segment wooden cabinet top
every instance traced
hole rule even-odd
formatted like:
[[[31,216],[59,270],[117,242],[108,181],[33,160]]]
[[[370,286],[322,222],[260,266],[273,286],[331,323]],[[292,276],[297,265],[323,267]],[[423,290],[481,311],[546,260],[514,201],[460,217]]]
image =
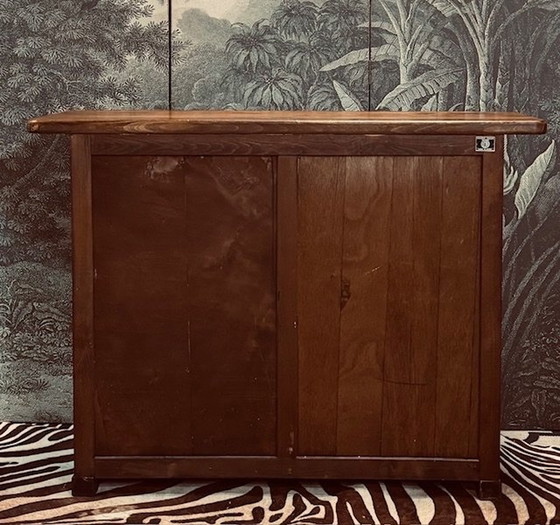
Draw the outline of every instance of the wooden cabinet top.
[[[29,120],[28,131],[42,133],[97,134],[129,133],[156,134],[261,134],[384,134],[407,135],[475,135],[498,134],[540,134],[546,132],[546,120],[516,113],[438,112],[313,112],[291,111],[167,111],[157,110],[135,111],[111,111],[71,111],[41,117]]]

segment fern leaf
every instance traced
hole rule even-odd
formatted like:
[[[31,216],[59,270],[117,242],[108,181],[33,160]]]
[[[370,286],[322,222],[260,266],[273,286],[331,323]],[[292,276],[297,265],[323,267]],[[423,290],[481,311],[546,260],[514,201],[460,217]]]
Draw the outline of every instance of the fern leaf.
[[[515,203],[518,213],[518,219],[522,218],[525,214],[529,205],[533,200],[545,175],[554,163],[555,155],[555,141],[552,141],[549,147],[535,159],[535,160],[527,169],[521,177],[519,187],[515,199]]]
[[[423,74],[411,81],[398,86],[385,97],[378,106],[378,109],[384,108],[395,111],[409,109],[416,100],[439,93],[443,89],[459,80],[463,72],[461,67],[456,69],[443,69],[433,70]]]

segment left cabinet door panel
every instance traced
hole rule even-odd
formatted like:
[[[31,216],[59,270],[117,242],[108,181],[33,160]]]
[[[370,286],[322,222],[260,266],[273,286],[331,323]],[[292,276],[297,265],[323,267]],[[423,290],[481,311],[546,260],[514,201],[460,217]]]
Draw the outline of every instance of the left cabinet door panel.
[[[96,455],[274,455],[276,451],[276,287],[275,272],[274,177],[272,159],[257,157],[175,157],[93,156],[94,324],[96,407]]]

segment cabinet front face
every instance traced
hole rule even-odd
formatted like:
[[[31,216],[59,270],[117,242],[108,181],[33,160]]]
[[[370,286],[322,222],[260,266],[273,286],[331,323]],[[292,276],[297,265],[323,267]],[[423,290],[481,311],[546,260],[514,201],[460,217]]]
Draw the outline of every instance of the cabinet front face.
[[[544,133],[546,122],[525,115],[463,112],[155,112],[105,112],[72,112],[30,120],[29,131],[72,134],[74,431],[75,439],[73,494],[94,494],[98,479],[199,478],[393,479],[478,481],[480,495],[499,494],[499,462],[503,167],[504,133]]]
[[[204,157],[94,156],[92,165],[94,265],[94,312],[96,451],[97,455],[273,455],[276,451],[276,296],[274,213],[274,173],[271,159],[259,157]]]
[[[440,458],[479,458],[481,249],[483,156],[241,156],[103,155],[92,156],[93,197],[95,454],[99,456],[279,457],[278,472],[293,468],[284,461],[305,457]],[[320,474],[311,467],[303,476]]]
[[[298,454],[312,456],[375,456],[476,458],[478,454],[480,252],[482,157],[378,157],[301,157],[298,163],[298,393],[299,423]]]

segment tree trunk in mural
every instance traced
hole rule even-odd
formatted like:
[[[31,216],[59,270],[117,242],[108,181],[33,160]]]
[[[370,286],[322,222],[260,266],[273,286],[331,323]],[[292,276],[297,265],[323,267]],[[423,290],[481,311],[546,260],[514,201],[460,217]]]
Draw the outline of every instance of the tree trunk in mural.
[[[480,59],[480,111],[492,111],[494,104],[494,77],[491,70],[490,71],[491,65],[490,58],[486,56],[482,56]]]

